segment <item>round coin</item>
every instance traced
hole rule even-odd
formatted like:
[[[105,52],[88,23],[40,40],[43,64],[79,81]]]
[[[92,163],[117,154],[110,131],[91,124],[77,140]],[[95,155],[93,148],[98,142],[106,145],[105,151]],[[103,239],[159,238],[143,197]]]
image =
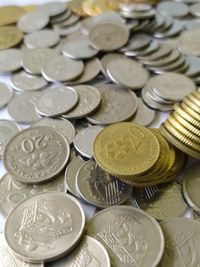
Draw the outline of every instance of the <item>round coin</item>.
[[[25,12],[25,9],[24,11],[23,7],[11,5],[7,5],[9,6],[2,6],[0,9],[0,26],[3,26],[11,24],[16,23]]]
[[[0,27],[0,50],[2,50],[10,48],[15,46],[21,42],[23,38],[23,34],[17,27],[13,26],[6,26],[4,27]]]
[[[37,10],[50,16],[56,16],[66,11],[67,7],[67,5],[68,4],[57,1],[50,1],[52,2],[41,4],[43,5],[38,6]]]
[[[200,43],[200,29],[194,29],[190,30],[183,32],[179,38],[178,44],[177,46],[180,51],[184,54],[190,56],[200,56],[200,49],[199,51]]]
[[[164,250],[164,239],[162,231],[158,223],[150,216],[146,213],[136,208],[125,206],[118,206],[109,208],[97,213],[88,223],[87,228],[87,234],[98,239],[107,250],[112,262],[113,266],[118,267],[130,267],[134,266],[152,267],[156,267],[160,261]]]
[[[189,11],[188,6],[186,4],[182,3],[178,3],[171,1],[166,1],[158,4],[157,9],[161,14],[169,16],[178,18],[179,17],[183,17],[187,15]]]
[[[22,51],[21,51],[18,49],[6,49],[8,50],[0,51],[0,72],[10,72],[15,71],[21,68],[22,64]]]
[[[8,88],[6,84],[2,83],[0,83],[0,109],[7,105],[9,103],[13,96],[13,91],[9,88]]]
[[[7,244],[16,257],[22,260],[33,263],[38,263],[55,260],[63,256],[71,250],[79,241],[83,233],[85,225],[85,217],[83,209],[77,200],[72,196],[61,193],[51,192],[53,193],[44,193],[33,196],[20,203],[9,215],[6,221],[5,229],[4,233]]]

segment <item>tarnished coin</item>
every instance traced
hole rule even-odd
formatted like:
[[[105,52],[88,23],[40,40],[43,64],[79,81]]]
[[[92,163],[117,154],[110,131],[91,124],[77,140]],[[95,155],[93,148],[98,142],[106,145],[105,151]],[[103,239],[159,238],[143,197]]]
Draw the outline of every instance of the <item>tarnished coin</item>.
[[[52,128],[43,126],[39,126],[37,127],[29,128],[20,132],[11,139],[6,146],[4,152],[3,159],[4,165],[8,173],[17,181],[29,184],[34,184],[44,182],[52,179],[62,171],[65,166],[67,162],[69,157],[70,151],[69,145],[66,139],[58,132]]]
[[[18,49],[6,49],[8,50],[0,51],[0,72],[10,72],[15,71],[21,68],[22,66],[22,51],[21,51]]]
[[[137,109],[137,98],[133,91],[125,90],[116,85],[109,84],[105,84],[103,85],[97,86],[98,90],[100,91],[101,97],[101,103],[99,109],[94,113],[88,117],[87,118],[88,121],[94,124],[105,125],[118,122],[127,120],[133,116]]]
[[[46,118],[45,118],[42,118],[42,119],[33,124],[32,126],[46,126],[51,127],[57,130],[58,131],[68,140],[69,144],[71,144],[75,136],[75,129],[72,123],[69,121],[65,119]]]
[[[0,212],[3,217],[7,217],[10,212],[15,208],[17,204],[31,196],[43,192],[53,192],[51,191],[60,192],[64,192],[64,175],[63,173],[50,182],[38,185],[29,185],[20,183],[15,180],[7,173],[0,180]]]
[[[0,9],[0,26],[3,26],[11,24],[16,23],[25,12],[24,8],[19,6],[9,5],[7,6],[2,6]]]
[[[66,113],[67,112],[73,108],[77,103],[79,98],[78,94],[74,88],[70,87],[66,87],[62,86],[64,87],[58,87],[49,89],[44,92],[41,96],[36,104],[37,111],[42,115],[45,116],[54,116]]]
[[[76,134],[75,139],[74,137],[73,143],[77,151],[84,157],[89,158],[93,158],[94,154],[93,153],[93,147],[94,141],[99,132],[103,130],[104,128],[100,126],[91,126],[85,128]]]
[[[12,89],[8,88],[6,84],[2,83],[0,83],[0,109],[7,105],[9,103],[13,96],[13,92]]]
[[[91,160],[85,163],[79,170],[76,177],[76,188],[80,197],[89,203],[97,207],[101,208],[105,208],[112,205],[122,204],[129,198],[132,191],[132,187],[119,180],[113,176],[110,175],[106,172],[99,168],[95,161]]]
[[[55,31],[49,30],[42,30],[28,34],[24,37],[24,42],[26,46],[30,49],[39,48],[46,48],[51,47],[55,45],[59,42],[59,36]]]
[[[42,117],[37,113],[36,108],[36,104],[41,96],[43,94],[39,92],[29,92],[27,93],[21,94],[16,96],[12,99],[8,105],[8,112],[11,117],[16,121],[22,123],[31,123],[35,121],[37,121]]]
[[[7,120],[0,120],[0,158],[2,157],[4,149],[8,141],[16,134],[20,131],[20,127],[15,123],[11,121]]]
[[[45,13],[50,16],[56,16],[66,11],[67,7],[67,5],[68,4],[57,1],[50,1],[52,2],[41,4],[43,5],[38,6],[37,10],[38,10],[43,13]]]
[[[199,245],[200,231],[199,233],[200,224],[199,222],[191,219],[185,218],[175,218],[170,220],[166,220],[160,223],[164,235],[166,246],[165,244],[165,249],[163,257],[158,267],[167,267],[188,266],[198,266],[200,259],[199,252],[198,254],[199,249]]]
[[[166,1],[164,2],[160,2],[157,7],[157,9],[161,14],[177,18],[186,16],[189,12],[189,9],[187,5],[183,3],[178,3],[171,1]]]
[[[23,34],[17,27],[13,26],[5,26],[0,28],[0,50],[2,50],[10,48],[15,46],[21,42],[23,38]]]
[[[81,85],[77,86],[72,87],[75,89],[79,96],[79,100],[77,106],[76,104],[75,108],[70,111],[66,114],[63,115],[64,118],[71,119],[78,119],[86,116],[94,112],[99,106],[101,102],[101,95],[97,88],[87,85]]]
[[[193,29],[191,30],[190,30],[183,32],[179,38],[178,45],[178,49],[184,54],[190,56],[200,56],[200,52],[199,48],[200,44],[200,29]]]
[[[136,208],[125,206],[118,206],[109,208],[97,213],[88,223],[87,228],[87,234],[97,239],[107,250],[114,267],[131,267],[135,266],[150,267],[156,267],[160,261],[164,250],[164,239],[162,231],[158,223],[150,216],[146,213]]]
[[[57,55],[57,52],[54,50],[47,48],[39,48],[35,49],[27,50],[23,51],[23,53],[22,64],[24,69],[28,72],[32,74],[41,74],[43,68],[48,60],[53,57]]]
[[[77,78],[81,75],[84,69],[84,64],[82,61],[78,60],[73,60],[61,55],[57,55],[49,59],[44,66],[42,72],[43,76],[49,81],[54,81],[65,82],[76,79]]]
[[[50,193],[44,193],[38,194],[29,198],[17,205],[17,206],[9,215],[6,221],[4,234],[7,244],[16,257],[27,262],[36,263],[55,260],[67,254],[79,241],[83,233],[85,225],[85,217],[83,209],[77,200],[72,196],[61,193],[52,192]]]
[[[129,31],[127,27],[122,24],[116,23],[112,23],[108,22],[108,23],[97,24],[97,25],[93,27],[89,34],[89,41],[92,46],[97,49],[104,51],[113,51],[118,49],[124,46],[127,42],[129,38]]]
[[[67,267],[76,266],[79,264],[86,264],[89,266],[95,267],[97,266],[110,267],[110,259],[108,254],[106,250],[99,241],[91,237],[86,235],[81,242],[74,251],[62,259],[53,263],[48,264],[48,267]]]
[[[12,87],[18,91],[33,91],[42,89],[47,86],[48,83],[47,82],[43,77],[38,76],[34,76],[23,71],[19,71],[21,72],[16,73],[11,76],[11,83]]]
[[[27,33],[31,33],[40,30],[46,26],[48,24],[49,20],[49,16],[42,12],[36,11],[32,11],[34,12],[29,12],[22,16],[19,21],[18,23],[18,27],[21,31]]]

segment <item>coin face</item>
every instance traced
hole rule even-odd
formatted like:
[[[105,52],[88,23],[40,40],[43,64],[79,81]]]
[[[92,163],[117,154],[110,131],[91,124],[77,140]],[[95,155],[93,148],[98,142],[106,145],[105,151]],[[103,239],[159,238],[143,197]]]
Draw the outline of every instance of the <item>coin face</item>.
[[[50,16],[56,16],[64,12],[67,8],[67,4],[65,3],[64,3],[57,1],[52,1],[52,2],[41,4],[43,5],[38,6],[37,10],[38,9],[41,12],[45,13]]]
[[[4,164],[6,169],[11,176],[18,181],[29,184],[34,184],[50,180],[61,172],[65,166],[68,160],[70,151],[68,142],[60,133],[53,129],[49,127],[41,126],[29,128],[20,132],[11,139],[8,143],[4,151]]]
[[[184,54],[190,56],[200,56],[199,48],[200,42],[200,29],[194,29],[187,31],[183,32],[179,38],[178,45],[178,49]]]
[[[2,108],[9,103],[13,96],[13,91],[9,88],[8,88],[6,84],[2,83],[0,83],[0,108]]]
[[[179,18],[187,15],[189,11],[188,6],[186,4],[182,3],[178,3],[170,1],[165,1],[167,2],[162,2],[158,4],[157,8],[158,10],[161,14],[173,17]]]
[[[51,261],[61,257],[75,246],[82,235],[85,224],[85,215],[78,201],[72,196],[61,193],[51,192],[53,193],[44,193],[33,196],[22,202],[10,213],[7,219],[4,233],[8,246],[17,258],[33,263],[38,263],[46,261]]]
[[[21,68],[22,56],[22,52],[18,49],[6,49],[8,50],[0,51],[0,72],[10,72],[15,71]]]
[[[8,6],[2,6],[0,9],[0,26],[3,26],[11,24],[16,23],[25,12],[25,11],[22,7],[18,6],[10,5]]]
[[[0,50],[8,49],[9,48],[13,47],[21,42],[23,38],[23,34],[17,27],[13,26],[5,26],[0,28]]]
[[[88,223],[87,228],[87,234],[95,238],[104,245],[107,250],[113,265],[123,267],[142,266],[147,267],[151,266],[153,267],[157,266],[161,259],[164,249],[164,239],[162,231],[158,223],[153,218],[142,211],[136,208],[124,206],[118,206],[109,208],[97,213]]]

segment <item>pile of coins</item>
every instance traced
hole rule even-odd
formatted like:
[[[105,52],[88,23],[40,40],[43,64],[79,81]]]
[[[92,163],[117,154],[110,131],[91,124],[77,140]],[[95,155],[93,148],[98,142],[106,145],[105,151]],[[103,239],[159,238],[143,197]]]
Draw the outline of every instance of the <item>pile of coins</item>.
[[[183,151],[187,154],[195,158],[200,158],[200,136],[199,132],[200,126],[200,89],[190,94],[183,98],[182,104],[175,104],[174,109],[176,110],[169,115],[168,119],[161,125],[160,130],[164,137],[175,146],[179,149]]]

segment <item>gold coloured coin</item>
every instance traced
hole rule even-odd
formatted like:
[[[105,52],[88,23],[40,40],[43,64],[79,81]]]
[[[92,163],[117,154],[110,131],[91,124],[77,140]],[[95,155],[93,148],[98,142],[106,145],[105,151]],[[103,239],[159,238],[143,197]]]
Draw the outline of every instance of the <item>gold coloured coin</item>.
[[[172,116],[183,126],[191,132],[196,135],[200,137],[200,130],[196,127],[194,126],[186,120],[179,115],[178,113],[174,112]]]
[[[68,1],[68,5],[71,10],[75,13],[80,16],[87,16],[87,13],[85,13],[82,7],[83,0],[74,0],[69,2]]]
[[[94,8],[95,0],[84,0],[82,3],[82,8],[85,13],[90,16],[95,16],[99,13],[95,12]]]
[[[199,100],[199,104],[200,102],[200,93],[197,91],[195,91],[190,94],[192,95],[197,99]]]
[[[199,122],[200,122],[200,114],[199,114],[195,111],[189,106],[183,102],[181,103],[181,107],[195,119]]]
[[[199,109],[200,111],[200,101],[195,97],[191,94],[186,97],[188,99],[196,105]]]
[[[197,106],[193,101],[194,100],[192,100],[188,97],[190,96],[186,97],[183,99],[183,103],[184,103],[194,110],[195,112],[200,113],[200,107]]]
[[[38,6],[36,5],[25,5],[27,6],[23,6],[23,9],[27,12],[31,12],[36,10]]]
[[[6,26],[4,27],[0,27],[0,50],[7,49],[13,47],[18,44],[20,43],[23,38],[23,34],[17,27],[11,26]]]
[[[139,125],[131,123],[125,122],[121,122],[109,126],[102,130],[97,136],[95,140],[93,148],[94,152],[94,156],[97,163],[100,167],[109,173],[117,177],[123,177],[129,179],[136,175],[138,175],[146,172],[153,167],[158,159],[160,152],[160,148],[159,143],[154,134],[148,129]]]
[[[175,104],[174,106],[175,112],[173,113],[177,115],[177,116],[181,117],[186,120],[191,124],[198,128],[200,128],[200,121],[199,121],[194,118],[183,109],[181,107],[179,104]]]
[[[108,0],[107,3],[108,7],[113,11],[117,11],[119,7],[119,1],[117,0]]]
[[[94,5],[94,9],[95,13],[100,14],[104,12],[110,11],[109,7],[107,5],[107,0],[95,0]]]
[[[18,22],[18,21],[20,18],[25,12],[25,11],[22,7],[18,6],[5,6],[0,8],[0,26],[4,26]]]

